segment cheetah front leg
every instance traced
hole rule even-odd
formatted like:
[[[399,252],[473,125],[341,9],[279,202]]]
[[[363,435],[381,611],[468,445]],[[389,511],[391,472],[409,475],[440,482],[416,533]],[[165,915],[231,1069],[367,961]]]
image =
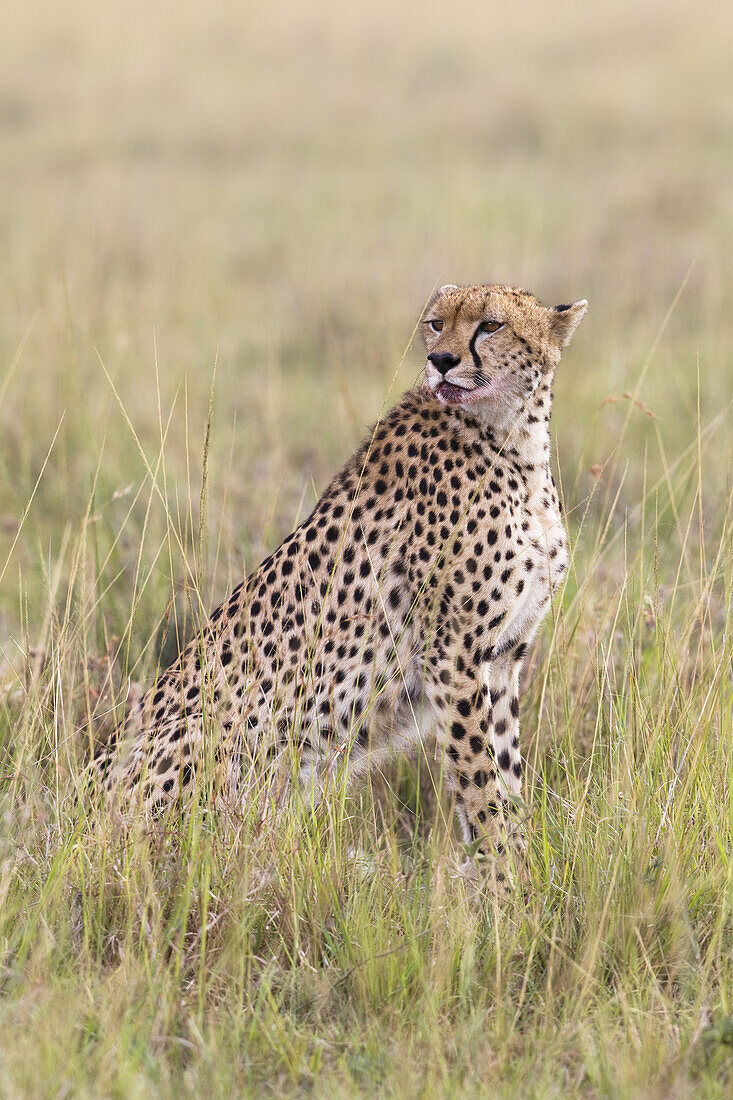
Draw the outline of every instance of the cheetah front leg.
[[[464,670],[451,678],[450,685],[437,692],[437,708],[441,715],[446,757],[446,779],[455,796],[455,809],[465,843],[473,845],[476,863],[488,867],[490,880],[507,891],[508,883],[519,876],[524,845],[517,817],[521,792],[521,764],[518,735],[518,681],[523,651],[515,647],[512,652],[482,667],[480,677]],[[448,679],[443,671],[441,685]]]
[[[439,719],[439,739],[445,747],[445,775],[448,788],[454,794],[456,814],[465,843],[473,846],[475,860],[465,863],[461,872],[471,877],[476,874],[476,863],[487,866],[490,882],[505,886],[507,877],[501,857],[503,850],[501,821],[502,805],[492,742],[491,703],[488,683],[467,670],[449,674],[447,667],[437,669],[431,693]]]
[[[503,812],[499,816],[504,834],[501,843],[508,845],[512,857],[524,857],[526,846],[520,823],[522,784],[522,764],[519,743],[519,680],[522,662],[527,649],[526,643],[520,643],[491,661],[486,668],[485,675],[488,681],[491,704],[490,736],[497,777],[496,795]]]

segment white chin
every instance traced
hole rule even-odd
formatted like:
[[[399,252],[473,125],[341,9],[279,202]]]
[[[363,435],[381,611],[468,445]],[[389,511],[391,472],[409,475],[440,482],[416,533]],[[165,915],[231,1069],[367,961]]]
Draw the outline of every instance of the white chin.
[[[492,395],[493,387],[487,386],[468,389],[443,381],[433,389],[434,394],[438,400],[445,404],[458,405],[464,405],[473,404]]]

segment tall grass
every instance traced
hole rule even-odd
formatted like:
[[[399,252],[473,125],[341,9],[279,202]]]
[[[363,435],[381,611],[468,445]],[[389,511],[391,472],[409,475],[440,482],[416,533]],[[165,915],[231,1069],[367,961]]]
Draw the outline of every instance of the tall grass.
[[[124,15],[86,3],[45,6],[43,23],[23,5],[12,14],[12,51],[0,40],[0,695],[0,1093],[7,1096],[268,1095],[727,1097],[733,1066],[733,782],[733,549],[731,413],[730,104],[725,95],[727,6],[693,19],[686,5],[530,6],[512,14],[469,2],[446,15],[382,4],[266,12],[225,2],[197,7],[127,5]],[[496,278],[524,284],[550,302],[588,295],[592,308],[557,374],[557,469],[573,545],[572,568],[528,664],[522,710],[526,784],[527,881],[521,895],[500,906],[454,874],[464,855],[453,834],[438,763],[421,757],[347,792],[337,782],[318,808],[294,797],[274,830],[254,799],[229,817],[199,803],[179,817],[123,833],[103,815],[73,802],[94,722],[101,736],[231,587],[292,528],[383,406],[418,375],[421,351],[405,344],[433,282]]]
[[[3,951],[3,1089],[9,1094],[43,1094],[51,1081],[69,1093],[172,1092],[181,1086],[223,1095],[244,1091],[371,1090],[543,1095],[557,1088],[610,1094],[686,1088],[702,1080],[712,1096],[730,1084],[731,972],[731,572],[733,560],[730,503],[705,526],[701,493],[707,456],[714,452],[720,418],[705,426],[656,482],[647,476],[635,510],[611,523],[618,491],[605,495],[602,474],[594,495],[569,510],[576,548],[573,569],[530,669],[523,711],[529,746],[527,892],[500,908],[456,878],[457,847],[440,806],[418,788],[431,790],[429,765],[393,774],[355,798],[336,785],[319,808],[294,804],[274,829],[253,802],[230,820],[200,804],[167,823],[123,835],[105,815],[86,818],[71,798],[89,746],[83,731],[87,714],[123,707],[126,688],[99,657],[109,649],[123,673],[150,674],[164,638],[130,659],[140,593],[164,610],[167,585],[135,559],[129,617],[113,641],[100,622],[110,562],[126,528],[94,514],[96,487],[80,524],[70,529],[46,577],[47,613],[40,629],[23,613],[23,634],[40,648],[2,701],[4,841],[0,933]],[[205,493],[166,513],[167,534],[152,560],[189,563],[177,621],[171,604],[163,630],[177,637],[205,604],[196,511]],[[161,411],[161,446],[129,493],[147,515],[166,499],[165,428]],[[132,446],[141,446],[123,409]],[[140,547],[151,534],[143,518]]]

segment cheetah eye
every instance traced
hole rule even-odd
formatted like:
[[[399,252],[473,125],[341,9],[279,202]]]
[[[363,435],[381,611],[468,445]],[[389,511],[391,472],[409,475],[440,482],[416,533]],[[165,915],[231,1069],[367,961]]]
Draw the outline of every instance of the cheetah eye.
[[[496,321],[483,321],[479,327],[480,331],[492,334],[504,327],[504,323]]]
[[[444,321],[441,319],[429,319],[426,323],[435,333],[439,332],[443,329],[444,325]]]

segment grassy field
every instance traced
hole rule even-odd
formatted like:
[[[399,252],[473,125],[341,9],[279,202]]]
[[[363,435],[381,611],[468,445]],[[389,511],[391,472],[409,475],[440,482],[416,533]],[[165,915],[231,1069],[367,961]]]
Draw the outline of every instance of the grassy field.
[[[729,74],[730,4],[663,2],[398,5],[387,3],[196,4],[46,0],[8,9],[0,36],[0,1096],[174,1096],[725,1097],[733,1086],[733,612],[733,83]],[[110,710],[195,628],[199,598],[209,609],[299,520],[372,421],[421,371],[421,350],[411,333],[435,284],[500,280],[524,285],[549,304],[587,297],[591,307],[558,373],[554,419],[559,474],[574,547],[572,571],[531,658],[523,710],[529,840],[527,896],[498,909],[451,874],[460,855],[425,762],[404,766],[313,814],[295,806],[276,837],[246,812],[234,823],[199,810],[163,830],[126,837],[73,808],[74,784],[90,751],[85,716]]]

